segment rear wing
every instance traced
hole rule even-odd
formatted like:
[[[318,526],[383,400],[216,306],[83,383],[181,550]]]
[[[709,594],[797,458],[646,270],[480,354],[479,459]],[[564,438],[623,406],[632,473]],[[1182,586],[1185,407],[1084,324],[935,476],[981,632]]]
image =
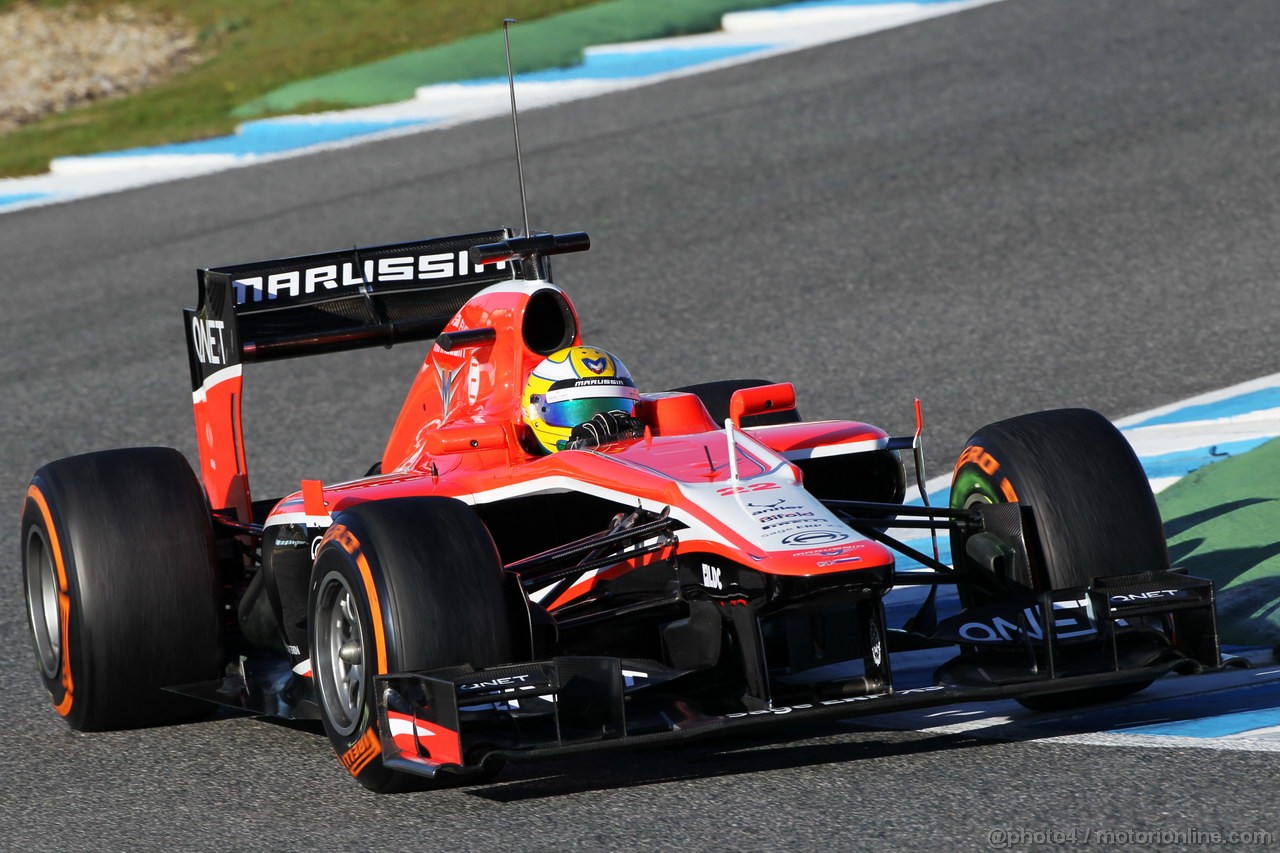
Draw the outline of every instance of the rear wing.
[[[231,365],[435,338],[468,298],[489,285],[518,277],[517,265],[503,260],[483,266],[470,262],[470,248],[506,240],[511,234],[506,229],[425,241],[349,250],[199,270],[199,306],[184,311],[193,390],[201,388],[209,377]]]
[[[213,510],[234,510],[240,521],[253,521],[241,426],[242,364],[435,338],[466,301],[484,288],[503,281],[540,275],[543,258],[527,255],[471,258],[472,247],[506,243],[512,236],[508,229],[500,229],[465,235],[199,270],[199,304],[184,314],[202,478]]]

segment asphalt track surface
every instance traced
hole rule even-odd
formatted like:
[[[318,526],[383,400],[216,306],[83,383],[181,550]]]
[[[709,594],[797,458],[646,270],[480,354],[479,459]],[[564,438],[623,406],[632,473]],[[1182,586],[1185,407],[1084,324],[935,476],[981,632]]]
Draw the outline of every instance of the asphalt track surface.
[[[793,379],[807,416],[853,416],[906,432],[914,395],[925,399],[932,468],[941,472],[971,429],[1008,414],[1061,405],[1088,405],[1115,417],[1280,369],[1274,308],[1280,253],[1280,62],[1274,50],[1280,7],[1268,1],[1010,2],[731,70],[529,113],[522,124],[534,225],[592,232],[595,249],[555,264],[583,316],[588,340],[615,350],[649,390],[730,375]],[[984,849],[992,830],[1277,830],[1280,760],[1275,753],[1101,747],[878,731],[828,724],[802,739],[738,739],[638,753],[604,754],[511,768],[494,784],[394,798],[366,794],[344,775],[324,739],[307,730],[243,718],[118,734],[73,735],[52,713],[39,687],[23,620],[16,520],[20,496],[31,473],[44,460],[104,447],[159,443],[194,451],[179,308],[194,302],[194,267],[464,231],[519,221],[508,125],[494,121],[6,216],[1,223],[3,489],[14,511],[0,547],[10,563],[0,620],[0,746],[5,756],[0,842],[13,848],[840,849]],[[412,345],[247,370],[249,455],[258,497],[290,488],[302,475],[330,480],[359,474],[376,458],[422,351]]]

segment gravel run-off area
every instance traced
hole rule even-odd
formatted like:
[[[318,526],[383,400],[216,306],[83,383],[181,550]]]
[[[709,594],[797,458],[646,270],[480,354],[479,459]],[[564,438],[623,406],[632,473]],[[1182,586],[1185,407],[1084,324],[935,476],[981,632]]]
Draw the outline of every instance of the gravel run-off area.
[[[50,114],[65,111],[85,103],[139,91],[201,61],[196,28],[181,20],[149,17],[123,4],[94,14],[72,5],[58,8],[42,8],[23,2],[0,15],[0,134]]]

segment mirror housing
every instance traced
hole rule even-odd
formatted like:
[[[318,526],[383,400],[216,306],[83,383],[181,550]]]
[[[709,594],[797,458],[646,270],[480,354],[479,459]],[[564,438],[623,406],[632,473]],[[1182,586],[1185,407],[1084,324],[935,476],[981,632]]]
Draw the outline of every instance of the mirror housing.
[[[741,418],[748,416],[795,409],[796,405],[795,389],[792,383],[787,382],[740,389],[735,391],[730,399],[729,414],[734,426],[741,429]]]
[[[481,450],[505,449],[508,445],[507,432],[501,424],[473,424],[469,423],[446,427],[430,432],[426,438],[426,449],[434,456]]]

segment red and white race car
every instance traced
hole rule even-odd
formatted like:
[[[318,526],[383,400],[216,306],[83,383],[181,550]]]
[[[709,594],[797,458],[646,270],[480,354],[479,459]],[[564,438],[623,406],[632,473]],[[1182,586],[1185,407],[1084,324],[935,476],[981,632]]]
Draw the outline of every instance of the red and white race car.
[[[22,537],[29,624],[42,677],[58,713],[83,730],[150,725],[200,714],[208,701],[264,715],[321,720],[345,769],[371,790],[392,790],[456,776],[485,777],[504,761],[692,737],[773,723],[1011,696],[1033,706],[1082,704],[1136,691],[1162,675],[1221,666],[1211,584],[1171,570],[1156,504],[1134,453],[1110,423],[1088,409],[1042,412],[983,426],[959,455],[949,507],[903,505],[907,484],[900,451],[919,453],[919,433],[901,438],[854,420],[801,421],[790,383],[726,381],[633,396],[634,431],[611,440],[574,442],[552,453],[531,434],[524,394],[530,375],[545,360],[581,343],[577,313],[565,292],[549,280],[548,255],[587,249],[585,233],[518,237],[496,230],[450,238],[201,270],[199,307],[185,313],[200,461],[198,478],[180,453],[159,447],[109,451],[54,461],[38,470],[26,495]],[[342,484],[303,479],[294,494],[259,501],[251,492],[240,423],[243,366],[250,362],[433,339],[378,464],[365,476]],[[884,595],[906,585],[957,586],[962,611],[939,620],[931,592],[906,625],[886,625]],[[892,660],[942,650],[946,659],[927,683],[895,683]],[[947,533],[954,565],[905,545],[896,531],[914,527]],[[903,553],[926,570],[895,572]]]

